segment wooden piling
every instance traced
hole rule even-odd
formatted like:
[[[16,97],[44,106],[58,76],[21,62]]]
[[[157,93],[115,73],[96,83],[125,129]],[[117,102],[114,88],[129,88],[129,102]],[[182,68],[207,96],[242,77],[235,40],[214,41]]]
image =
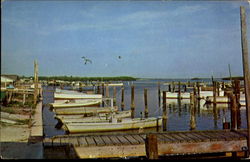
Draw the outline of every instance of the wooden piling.
[[[121,88],[121,94],[122,92],[121,97],[121,110],[124,111],[124,105],[125,107],[124,100],[124,87]]]
[[[36,59],[34,62],[34,104],[38,103],[37,102],[38,90],[38,67]]]
[[[190,104],[190,130],[195,130],[196,126],[196,120],[195,113],[195,109],[194,104]]]
[[[116,95],[117,91],[116,93],[116,87],[114,85],[113,90],[113,105],[116,106]]]
[[[148,159],[158,159],[158,148],[157,139],[157,135],[155,134],[147,134],[146,137],[145,143],[146,155]]]
[[[135,113],[135,107],[134,94],[134,85],[132,85],[131,88],[131,117],[133,120]]]
[[[105,94],[104,91],[105,93],[104,87],[104,83],[102,83],[102,94],[103,98]],[[102,100],[102,107],[104,107],[104,100]]]
[[[158,82],[158,105],[160,108],[161,98],[161,93],[160,86],[160,82]]]
[[[236,100],[236,108],[237,124],[237,129],[240,129],[241,125],[241,120],[240,105],[240,80],[234,80],[234,93]]]
[[[163,109],[162,121],[163,119],[163,131],[167,131],[166,130],[167,125],[166,127],[167,123],[167,112],[166,97],[166,91],[163,91],[163,100],[162,98],[163,103],[162,106],[163,106],[162,111]]]
[[[178,85],[178,100],[182,99],[181,98],[181,85],[179,80]]]
[[[201,83],[197,82],[197,95],[198,93],[197,97],[200,101],[200,84]]]
[[[148,118],[148,109],[147,96],[147,90],[145,87],[144,92],[144,99],[145,107],[144,114],[145,118]]]
[[[248,137],[247,142],[247,146],[250,148],[250,76],[249,70],[248,55],[248,46],[247,37],[246,20],[246,15],[244,6],[240,6],[240,10],[241,28],[241,35],[242,53],[243,69],[244,79],[244,83],[245,93],[246,103],[247,119]],[[249,148],[248,150],[248,153],[250,153],[250,150]]]
[[[236,130],[237,128],[237,117],[236,108],[237,110],[236,98],[231,92],[229,95],[230,99],[231,113],[231,128],[232,130]]]
[[[217,92],[216,94],[217,91],[216,84],[217,86],[216,81],[213,81],[213,104],[216,105],[216,98]]]

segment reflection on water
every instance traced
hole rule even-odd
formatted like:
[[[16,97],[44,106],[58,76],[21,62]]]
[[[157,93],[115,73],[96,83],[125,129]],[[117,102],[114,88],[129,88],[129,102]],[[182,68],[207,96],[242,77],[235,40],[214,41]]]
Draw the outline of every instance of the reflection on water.
[[[213,104],[207,105],[205,104],[205,100],[202,99],[197,101],[195,105],[190,106],[190,99],[183,99],[178,101],[177,99],[167,99],[167,118],[166,131],[183,131],[192,129],[197,130],[207,130],[222,129],[222,123],[224,118],[229,123],[231,119],[230,108],[228,104],[218,104],[214,108]],[[133,82],[135,89],[135,117],[141,117],[141,112],[144,112],[144,89],[147,88],[148,104],[148,113],[149,117],[157,117],[162,116],[162,103],[159,103],[158,92],[158,80],[149,81],[145,80],[146,81],[137,81]],[[54,112],[52,112],[46,104],[49,103],[54,102],[53,93],[54,87],[44,87],[43,98],[43,104],[45,105],[43,110],[44,128],[45,135],[48,136],[60,135],[65,134],[64,130],[54,128],[58,121],[54,117]],[[131,82],[124,82],[124,102],[125,100],[124,110],[130,110],[131,98]],[[162,127],[158,128],[153,128],[141,130],[120,131],[114,133],[140,132],[149,132],[162,131]],[[121,87],[115,87],[116,95],[116,104],[121,111]],[[246,128],[246,113],[244,109],[241,109],[240,114],[241,119],[240,128]],[[162,84],[160,86],[161,91],[169,91],[169,86]],[[109,87],[109,96],[113,98],[113,87]],[[100,134],[115,134],[112,132],[103,132]],[[94,133],[87,133],[90,134],[96,134]]]

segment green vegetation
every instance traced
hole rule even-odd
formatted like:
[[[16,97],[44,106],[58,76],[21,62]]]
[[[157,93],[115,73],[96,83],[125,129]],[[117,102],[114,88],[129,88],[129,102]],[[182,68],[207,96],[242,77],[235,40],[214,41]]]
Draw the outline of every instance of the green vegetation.
[[[85,77],[69,76],[39,76],[39,80],[55,80],[72,81],[135,81],[136,79],[137,78],[126,76],[110,77]]]

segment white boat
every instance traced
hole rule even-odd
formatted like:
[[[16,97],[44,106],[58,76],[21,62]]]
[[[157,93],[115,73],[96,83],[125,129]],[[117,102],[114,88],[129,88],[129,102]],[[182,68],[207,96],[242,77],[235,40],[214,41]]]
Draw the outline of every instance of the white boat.
[[[54,111],[56,115],[78,115],[76,114],[81,115],[90,115],[102,113],[107,113],[114,112],[118,111],[118,107],[116,106],[112,106],[114,107],[85,107],[69,108],[54,108],[53,111]]]
[[[109,122],[110,118],[122,118],[131,117],[131,110],[127,110],[129,111],[120,111],[112,113],[103,113],[99,114],[96,116],[84,117],[84,115],[56,115],[55,118],[56,120],[57,118],[58,122],[65,123],[79,123],[84,122],[88,123],[93,122]]]
[[[216,96],[216,103],[230,103],[230,98],[229,100],[228,96]],[[206,99],[206,103],[213,103],[214,101],[213,96],[207,96]],[[245,97],[241,96],[240,97],[240,104],[244,105],[245,101]]]
[[[111,122],[105,123],[107,122],[101,123],[68,123],[64,124],[64,129],[69,133],[74,133],[93,132],[113,131],[124,130],[137,129],[154,127],[163,125],[162,124],[162,118],[159,118],[152,117],[148,118],[143,118],[145,119],[137,118],[132,119],[130,118],[118,119],[114,118]]]
[[[178,99],[179,97],[179,96],[178,92],[166,92],[166,99]],[[190,99],[190,93],[188,92],[181,92],[180,94],[180,98],[183,99]],[[163,97],[163,93],[161,93],[162,98]]]
[[[102,99],[102,95],[100,94],[70,94],[58,93],[54,93],[54,99],[58,100],[77,99]]]
[[[213,96],[213,91],[200,91],[200,98],[206,99],[206,97],[211,96]],[[220,96],[224,96],[224,91],[220,90],[219,95]],[[197,94],[198,96],[198,93]]]
[[[72,100],[67,100],[63,102],[60,102],[50,103],[50,106],[54,108],[65,108],[80,107],[95,106],[100,106],[100,104],[102,100],[98,99],[99,100],[94,100],[96,99],[92,100],[87,99],[85,100],[76,100],[78,101]]]
[[[105,84],[105,86],[123,86],[125,84],[121,83],[107,83],[109,84]]]

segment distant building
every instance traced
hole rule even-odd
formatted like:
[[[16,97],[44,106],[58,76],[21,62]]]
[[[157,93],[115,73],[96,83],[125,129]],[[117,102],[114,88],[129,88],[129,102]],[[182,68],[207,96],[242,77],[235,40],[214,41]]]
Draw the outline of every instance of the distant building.
[[[14,83],[14,79],[9,78],[4,76],[1,76],[1,88],[5,88],[10,85],[13,85]]]
[[[17,75],[5,74],[1,74],[1,76],[11,79],[15,82],[19,80],[19,76]]]

